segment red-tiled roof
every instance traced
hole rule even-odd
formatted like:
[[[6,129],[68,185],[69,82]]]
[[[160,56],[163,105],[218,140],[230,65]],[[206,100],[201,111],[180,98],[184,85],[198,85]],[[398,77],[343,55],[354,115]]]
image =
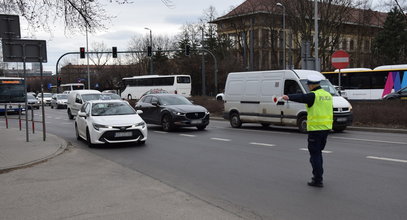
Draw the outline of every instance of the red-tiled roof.
[[[284,3],[284,1],[278,0],[247,0],[241,4],[231,11],[225,15],[218,18],[213,22],[216,23],[219,21],[231,18],[238,16],[247,15],[254,13],[277,13],[281,14],[281,8],[276,5],[278,2]],[[364,21],[365,24],[370,25],[382,27],[387,16],[387,14],[385,13],[369,10],[365,10],[361,9],[351,8],[350,11],[351,15],[346,23],[352,23],[359,24],[362,16],[366,16],[366,13],[369,13],[370,16],[368,21]],[[288,3],[290,4],[286,3],[286,8],[290,7],[297,2],[292,0]]]

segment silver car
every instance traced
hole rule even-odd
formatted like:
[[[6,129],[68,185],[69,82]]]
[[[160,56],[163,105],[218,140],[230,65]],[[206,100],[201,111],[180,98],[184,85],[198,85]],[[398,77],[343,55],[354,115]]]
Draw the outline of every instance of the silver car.
[[[55,108],[54,107],[57,109],[62,108],[67,108],[67,103],[68,95],[66,94],[55,94],[52,96],[51,103],[51,108]]]

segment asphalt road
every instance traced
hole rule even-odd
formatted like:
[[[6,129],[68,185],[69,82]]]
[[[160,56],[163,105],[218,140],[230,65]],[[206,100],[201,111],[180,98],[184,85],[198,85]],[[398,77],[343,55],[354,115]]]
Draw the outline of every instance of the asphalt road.
[[[66,111],[46,108],[47,131],[64,138],[73,144],[121,165],[136,170],[210,203],[250,219],[405,219],[407,215],[407,174],[407,135],[399,134],[353,131],[346,131],[342,133],[332,133],[328,138],[328,142],[324,156],[325,176],[325,187],[321,189],[309,187],[305,184],[311,178],[311,168],[308,161],[309,157],[306,147],[306,136],[293,129],[270,128],[264,129],[255,124],[247,124],[241,129],[234,129],[225,121],[212,120],[206,131],[198,131],[194,128],[180,129],[174,132],[163,132],[159,126],[149,124],[149,137],[145,146],[123,145],[106,146],[89,150],[84,142],[75,140],[73,121],[68,119]],[[38,123],[37,128],[42,127]]]

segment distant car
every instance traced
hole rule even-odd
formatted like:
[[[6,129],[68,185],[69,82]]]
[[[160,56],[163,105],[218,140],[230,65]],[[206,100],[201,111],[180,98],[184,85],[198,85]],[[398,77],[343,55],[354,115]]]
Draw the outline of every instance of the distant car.
[[[395,92],[391,93],[388,94],[383,97],[384,100],[392,100],[394,99],[407,100],[407,87],[405,87]]]
[[[101,92],[104,93],[112,93],[117,94],[117,91],[115,90],[105,90]]]
[[[142,97],[149,94],[169,94],[169,92],[163,89],[151,89],[141,95],[140,97]]]
[[[100,99],[105,100],[121,100],[121,98],[118,94],[112,93],[103,93],[102,91],[102,95],[101,93]]]
[[[68,94],[55,94],[52,97],[51,104],[50,104],[52,109],[53,108],[55,107],[56,109],[63,108],[67,108]]]
[[[39,109],[40,103],[40,101],[31,94],[27,93],[27,99],[28,109],[32,109],[31,108],[35,109]]]
[[[198,130],[204,130],[209,123],[210,118],[210,114],[207,109],[201,106],[192,104],[188,99],[181,95],[171,94],[150,94],[146,95],[139,100],[135,106],[137,110],[142,110],[143,114],[141,116],[145,122],[153,124],[161,125],[164,131],[170,131],[177,127],[197,127]]]
[[[27,92],[27,94],[29,94],[35,97],[36,97],[36,93],[34,92]]]
[[[224,93],[218,93],[216,96],[216,100],[222,101],[223,99],[224,101]]]
[[[83,104],[75,120],[75,130],[77,139],[85,139],[88,143],[89,147],[92,147],[96,144],[118,143],[131,142],[137,142],[143,145],[147,139],[147,126],[146,124],[139,115],[143,111],[137,111],[125,101],[121,100],[92,100]]]
[[[52,94],[50,93],[43,93],[43,97],[44,103],[45,105],[49,105],[51,104]],[[40,93],[38,93],[36,97],[41,104],[42,101],[42,94]]]

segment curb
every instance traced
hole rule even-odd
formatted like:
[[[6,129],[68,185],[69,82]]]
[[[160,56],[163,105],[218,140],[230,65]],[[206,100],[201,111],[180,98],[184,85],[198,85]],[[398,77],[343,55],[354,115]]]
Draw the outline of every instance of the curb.
[[[52,134],[47,133],[47,137],[48,135],[52,135],[58,138],[61,142],[57,144],[61,145],[52,153],[48,155],[41,158],[37,159],[27,162],[22,163],[15,165],[3,167],[0,168],[0,174],[9,172],[15,170],[24,168],[29,167],[34,165],[39,164],[55,157],[63,153],[67,148],[70,144],[64,139]]]

